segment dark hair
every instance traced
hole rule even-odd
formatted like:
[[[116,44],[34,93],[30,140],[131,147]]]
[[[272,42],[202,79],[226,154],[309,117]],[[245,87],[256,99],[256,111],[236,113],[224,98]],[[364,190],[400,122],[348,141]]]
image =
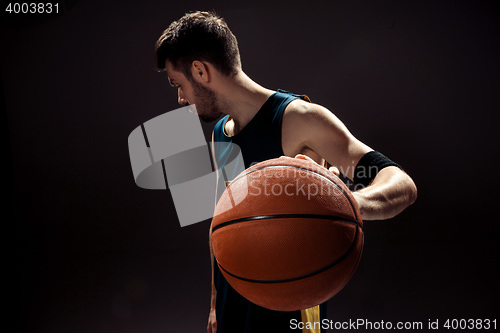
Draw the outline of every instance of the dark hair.
[[[192,78],[191,73],[191,63],[196,60],[209,62],[223,73],[230,76],[235,75],[241,66],[241,62],[236,38],[230,30],[225,21],[214,13],[197,11],[186,14],[177,21],[172,22],[157,41],[155,49],[157,69],[161,71],[165,69],[165,64],[166,60],[170,61],[175,68],[184,73],[188,79]]]

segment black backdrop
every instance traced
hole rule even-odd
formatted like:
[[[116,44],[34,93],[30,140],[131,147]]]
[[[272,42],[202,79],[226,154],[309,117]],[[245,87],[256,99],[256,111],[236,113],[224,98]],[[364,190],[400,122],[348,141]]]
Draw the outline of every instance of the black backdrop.
[[[498,4],[494,1],[317,1],[215,2],[210,5],[203,1],[60,1],[60,15],[3,13],[1,65],[7,124],[4,140],[6,205],[3,223],[6,248],[5,273],[13,282],[3,287],[13,294],[10,316],[19,332],[204,332],[209,308],[210,286],[210,263],[207,240],[209,221],[180,228],[169,191],[142,190],[134,184],[126,140],[131,131],[145,121],[177,107],[175,90],[170,88],[165,76],[154,71],[153,43],[168,24],[189,10],[214,9],[225,18],[239,40],[244,72],[265,87],[309,94],[313,101],[330,108],[358,138],[400,163],[416,182],[420,193],[416,203],[393,220],[366,222],[364,254],[357,271],[347,287],[329,302],[329,318],[335,321],[366,319],[373,321],[422,321],[426,328],[428,320],[483,318],[495,319],[498,314],[498,225],[496,213],[498,179],[497,160],[499,138],[497,130],[499,58]],[[203,127],[208,137],[213,123]]]

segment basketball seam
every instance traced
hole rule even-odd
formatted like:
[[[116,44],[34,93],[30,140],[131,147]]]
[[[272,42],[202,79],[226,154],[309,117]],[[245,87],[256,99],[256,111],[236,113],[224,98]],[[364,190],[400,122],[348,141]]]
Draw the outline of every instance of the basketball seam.
[[[326,180],[334,185],[341,191],[344,196],[349,202],[356,219],[357,221],[358,217],[356,211],[352,202],[350,198],[349,197],[340,186],[328,178],[315,171],[299,167],[294,166],[282,165],[278,165],[274,166],[267,166],[255,169],[247,172],[237,177],[231,182],[230,186],[235,182],[241,178],[251,173],[262,170],[270,168],[274,168],[283,167],[292,168],[312,173]]]
[[[331,268],[344,259],[353,249],[356,245],[359,233],[362,232],[363,226],[358,220],[359,218],[353,203],[349,197],[341,187],[329,178],[315,171],[299,167],[286,165],[277,165],[275,166],[268,166],[255,169],[247,172],[235,178],[228,187],[232,185],[241,178],[253,172],[271,168],[276,168],[280,167],[297,169],[312,173],[326,180],[335,186],[340,190],[351,206],[356,221],[336,216],[329,215],[309,214],[286,214],[264,215],[240,218],[224,222],[218,225],[212,229],[212,234],[217,230],[229,225],[255,220],[277,218],[313,218],[334,220],[336,219],[341,221],[338,222],[345,222],[356,226],[355,238],[346,252],[340,257],[333,262],[313,272],[297,277],[275,280],[258,280],[241,277],[228,271],[218,263],[219,268],[229,275],[239,280],[254,283],[282,283],[291,282],[307,278],[318,274]],[[343,285],[352,277],[353,271],[350,275]],[[357,259],[358,264],[361,256],[360,254]]]
[[[298,277],[289,278],[285,279],[273,280],[260,280],[252,279],[241,277],[230,272],[225,269],[218,262],[218,266],[225,272],[231,276],[240,280],[253,283],[282,283],[291,282],[307,278],[321,273],[331,268],[344,259],[352,250],[357,242],[359,231],[358,227],[356,229],[355,237],[349,248],[341,257],[337,258],[334,262],[315,271]],[[350,278],[353,272],[351,272]],[[359,263],[359,256],[358,261]]]
[[[320,219],[333,220],[350,224],[360,227],[362,230],[362,225],[357,221],[337,216],[331,215],[309,214],[273,214],[269,215],[264,215],[252,216],[230,220],[222,223],[212,228],[212,234],[217,230],[227,226],[244,222],[259,220],[273,219],[286,218],[303,218]]]
[[[328,298],[329,299],[335,295],[341,290],[345,287],[355,273],[355,270],[353,270],[348,277],[344,280],[343,284],[336,289]],[[362,250],[360,250],[358,255],[355,266],[353,267],[357,267],[359,264],[361,258],[362,252]],[[363,243],[360,245],[363,247],[364,240]]]

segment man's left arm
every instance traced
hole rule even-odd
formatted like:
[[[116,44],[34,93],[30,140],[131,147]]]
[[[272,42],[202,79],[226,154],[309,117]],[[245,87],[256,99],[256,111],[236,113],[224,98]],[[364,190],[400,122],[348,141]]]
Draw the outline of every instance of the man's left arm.
[[[296,151],[312,150],[349,178],[354,180],[358,164],[363,156],[374,151],[370,147],[360,141],[352,135],[346,127],[335,115],[325,108],[316,104],[299,101],[289,105],[292,107],[286,109],[286,125],[293,135],[290,139],[290,146]],[[361,212],[363,220],[380,220],[394,217],[410,205],[416,200],[417,192],[416,186],[410,176],[393,163],[386,167],[375,166],[376,172],[372,175],[368,186],[353,192],[355,198]],[[369,164],[366,170],[372,170]],[[379,154],[387,161],[392,162]]]
[[[396,166],[389,166],[380,170],[370,184],[370,185],[359,190],[352,192],[358,204],[363,220],[380,220],[392,218],[404,210],[416,200],[417,194],[417,189],[412,179],[404,172]]]

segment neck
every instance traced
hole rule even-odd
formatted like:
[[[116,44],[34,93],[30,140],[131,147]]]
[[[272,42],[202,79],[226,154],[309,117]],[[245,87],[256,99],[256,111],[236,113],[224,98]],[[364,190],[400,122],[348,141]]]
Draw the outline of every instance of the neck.
[[[223,104],[224,112],[230,116],[226,129],[229,135],[233,135],[237,133],[248,124],[266,101],[274,92],[261,86],[252,80],[241,70],[236,76],[230,78],[226,77],[220,81],[219,88],[217,92]]]

